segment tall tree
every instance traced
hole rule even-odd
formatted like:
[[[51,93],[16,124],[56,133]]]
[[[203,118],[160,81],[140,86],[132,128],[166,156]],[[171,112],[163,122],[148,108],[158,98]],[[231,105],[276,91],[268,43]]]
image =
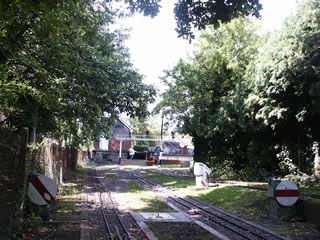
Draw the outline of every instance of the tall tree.
[[[111,124],[110,118],[122,112],[127,112],[133,116],[145,116],[147,112],[147,104],[153,101],[154,91],[152,87],[142,83],[142,78],[130,63],[128,54],[122,43],[124,36],[117,32],[110,31],[109,26],[113,23],[114,14],[109,11],[110,7],[108,1],[73,0],[49,1],[30,1],[2,1],[0,7],[1,12],[0,65],[0,93],[1,97],[0,110],[7,117],[6,121],[13,127],[28,126],[38,130],[38,136],[62,136],[71,138],[74,144],[78,144],[88,138],[93,138],[100,132],[106,132]]]
[[[195,157],[197,161],[202,161],[212,163],[226,159],[233,160],[237,154],[237,149],[234,144],[240,139],[240,135],[236,135],[237,125],[237,119],[232,118],[232,116],[226,117],[224,110],[230,100],[229,97],[233,96],[236,90],[236,86],[245,80],[244,76],[248,63],[254,58],[257,51],[257,36],[254,34],[255,28],[246,18],[233,19],[229,24],[222,24],[219,29],[211,29],[201,35],[200,46],[194,57],[187,62],[182,61],[169,71],[164,78],[164,82],[168,86],[168,90],[163,94],[163,99],[157,107],[158,110],[170,115],[176,120],[181,132],[192,135],[195,146]],[[228,127],[230,131],[226,130]]]
[[[253,63],[255,67],[252,76],[254,90],[249,99],[255,99],[251,105],[255,110],[255,119],[259,120],[264,124],[272,129],[275,137],[274,144],[279,146],[279,150],[283,149],[288,154],[287,158],[291,159],[301,170],[306,170],[306,162],[309,158],[309,167],[311,158],[309,155],[312,143],[320,140],[320,133],[318,125],[318,121],[320,116],[320,70],[320,53],[319,49],[320,33],[320,5],[319,1],[313,0],[307,0],[299,8],[296,15],[287,19],[281,31],[272,35],[261,52],[258,59]]]

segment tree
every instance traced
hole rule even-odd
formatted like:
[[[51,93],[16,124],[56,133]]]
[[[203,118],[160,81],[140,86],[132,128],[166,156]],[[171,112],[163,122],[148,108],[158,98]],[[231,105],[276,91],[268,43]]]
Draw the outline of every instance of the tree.
[[[199,30],[204,29],[206,26],[211,25],[218,27],[220,23],[224,23],[228,22],[234,18],[241,16],[247,16],[252,15],[260,18],[259,12],[262,8],[262,6],[259,2],[259,0],[219,0],[201,1],[183,0],[179,0],[176,4],[174,9],[177,26],[176,30],[179,36],[190,40],[195,38],[192,32],[192,27],[198,28]]]
[[[240,104],[235,104],[235,101],[240,98],[234,97],[235,93],[246,82],[245,74],[247,65],[255,56],[257,52],[258,37],[254,34],[255,28],[246,18],[233,19],[229,24],[222,24],[219,29],[215,29],[211,28],[206,32],[201,35],[199,49],[189,61],[180,61],[172,70],[168,71],[163,79],[168,89],[163,95],[163,99],[157,107],[157,111],[162,111],[164,114],[169,115],[175,120],[180,131],[185,134],[190,134],[193,138],[195,149],[195,160],[212,164],[210,165],[226,160],[239,167],[244,163],[244,150],[247,145],[246,139],[243,134],[239,129],[238,115],[233,112],[235,109],[240,111]]]
[[[312,165],[310,152],[313,141],[319,141],[320,133],[318,125],[318,121],[320,116],[320,77],[319,73],[320,60],[319,43],[320,37],[319,33],[320,5],[319,1],[309,0],[300,6],[295,16],[288,18],[282,29],[279,32],[272,35],[265,45],[258,58],[253,64],[255,66],[251,78],[253,82],[253,91],[249,99],[256,99],[251,102],[251,107],[255,109],[254,114],[256,119],[272,129],[274,136],[274,143],[278,148],[279,156],[284,155],[279,151],[284,150],[289,158],[302,170],[306,171],[307,164]],[[312,172],[311,167],[308,171]]]
[[[40,1],[6,1],[1,3],[1,24],[2,29],[0,43],[0,73],[1,77],[0,88],[0,110],[7,117],[5,121],[12,127],[16,128],[28,126],[38,130],[38,136],[53,136],[64,139],[68,139],[75,145],[92,139],[100,133],[106,134],[112,123],[111,119],[122,112],[127,112],[132,116],[147,116],[147,103],[152,102],[155,92],[153,88],[142,83],[142,77],[135,70],[130,62],[127,52],[122,43],[125,36],[117,32],[110,31],[109,26],[113,21],[114,16],[107,1],[91,1],[87,0],[67,1]]]
[[[221,23],[226,23],[235,18],[242,16],[250,16],[260,17],[259,11],[263,8],[262,7],[258,0],[211,0],[207,1],[191,0],[179,0],[175,5],[174,12],[177,25],[176,31],[177,31],[179,37],[182,37],[191,41],[194,37],[192,27],[202,30],[207,26],[212,25],[217,28]],[[153,17],[158,14],[161,0],[139,0],[135,1],[129,0],[125,0],[129,5],[130,10],[133,12],[137,11],[142,12],[147,16],[149,15]]]
[[[158,127],[154,125],[154,122],[149,118],[132,118],[128,119],[128,121],[133,128],[134,135],[142,135],[147,137],[150,136],[160,136],[160,131]],[[134,148],[139,151],[145,151],[152,147],[156,146],[157,143],[154,141],[136,141],[135,144]]]

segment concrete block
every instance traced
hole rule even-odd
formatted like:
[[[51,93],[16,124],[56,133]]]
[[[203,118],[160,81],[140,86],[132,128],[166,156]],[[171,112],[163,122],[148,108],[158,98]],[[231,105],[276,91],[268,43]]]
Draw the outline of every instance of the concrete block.
[[[293,217],[295,212],[295,208],[294,206],[290,207],[286,207],[282,206],[274,199],[270,199],[270,203],[271,215],[272,215],[279,218],[279,219],[287,221],[288,220]]]

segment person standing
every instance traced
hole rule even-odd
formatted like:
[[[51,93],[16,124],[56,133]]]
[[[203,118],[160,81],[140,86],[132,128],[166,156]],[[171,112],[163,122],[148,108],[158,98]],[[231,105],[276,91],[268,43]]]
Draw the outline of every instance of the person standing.
[[[160,148],[160,144],[156,144],[158,145],[154,148],[155,159],[155,163],[158,164],[160,163],[160,154],[162,151],[161,146]]]
[[[133,147],[130,147],[129,152],[129,156],[130,160],[133,160],[135,153],[135,149],[134,151]]]

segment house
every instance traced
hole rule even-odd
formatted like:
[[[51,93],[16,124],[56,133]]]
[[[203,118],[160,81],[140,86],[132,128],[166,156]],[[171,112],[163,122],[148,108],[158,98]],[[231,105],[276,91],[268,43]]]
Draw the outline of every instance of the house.
[[[115,120],[115,124],[112,127],[113,136],[109,141],[109,149],[107,150],[114,151],[119,151],[120,149],[120,145],[121,141],[116,139],[118,135],[119,136],[124,136],[130,138],[131,138],[133,131],[132,127],[123,120],[119,118]],[[131,148],[132,144],[132,141],[130,140],[123,140],[122,143],[122,151],[128,152],[129,148]]]
[[[114,163],[119,163],[120,158],[124,159],[128,159],[128,153],[129,149],[132,145],[132,140],[127,140],[131,138],[133,131],[132,127],[121,118],[117,118],[114,120],[114,124],[111,129],[113,136],[109,139],[104,138],[100,138],[99,141],[94,143],[93,157],[96,162],[100,162],[111,161]],[[119,138],[126,138],[126,140],[118,140]],[[119,152],[121,152],[121,156],[119,156]]]

